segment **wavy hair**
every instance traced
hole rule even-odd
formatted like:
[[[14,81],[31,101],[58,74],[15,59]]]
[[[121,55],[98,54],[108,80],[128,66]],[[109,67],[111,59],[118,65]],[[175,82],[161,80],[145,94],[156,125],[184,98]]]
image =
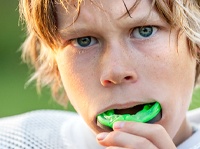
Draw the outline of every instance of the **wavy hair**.
[[[77,19],[80,12],[81,4],[83,0],[20,0],[19,7],[21,22],[25,25],[27,37],[22,46],[22,55],[23,61],[31,65],[34,70],[33,74],[28,82],[29,83],[36,79],[38,89],[45,86],[49,86],[51,89],[54,98],[60,103],[64,105],[67,103],[67,96],[63,88],[56,62],[54,56],[55,49],[59,48],[61,44],[57,28],[57,18],[56,9],[55,5],[62,5],[66,9],[66,13],[71,13],[68,11],[70,7],[76,7],[77,13]],[[200,36],[200,0],[152,0],[152,7],[155,6],[160,15],[173,27],[178,27],[186,34],[188,42],[189,47],[189,51],[192,56],[196,58],[197,62],[196,71],[196,81],[200,71],[199,62]],[[137,5],[141,0],[137,0],[133,7],[128,10],[124,1],[122,0],[124,5],[127,10],[127,14],[131,17],[131,13]],[[94,0],[90,0],[94,5]]]

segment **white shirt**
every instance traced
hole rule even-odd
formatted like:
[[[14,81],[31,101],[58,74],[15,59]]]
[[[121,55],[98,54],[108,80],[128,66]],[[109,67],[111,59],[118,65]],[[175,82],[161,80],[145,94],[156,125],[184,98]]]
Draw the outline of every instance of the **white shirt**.
[[[200,149],[200,108],[198,109],[196,109],[188,112],[187,115],[188,118],[191,123],[192,123],[196,130],[192,136],[178,146],[177,149]]]
[[[40,111],[35,111],[15,116],[0,119],[0,149],[105,149],[105,147],[99,145],[96,140],[95,136],[90,129],[85,123],[80,116],[75,113],[71,112],[55,110],[38,110]],[[180,145],[179,144],[178,149],[200,149],[200,131],[197,131],[196,133]],[[191,110],[188,114],[189,119],[195,124],[200,124],[200,109],[192,111]]]

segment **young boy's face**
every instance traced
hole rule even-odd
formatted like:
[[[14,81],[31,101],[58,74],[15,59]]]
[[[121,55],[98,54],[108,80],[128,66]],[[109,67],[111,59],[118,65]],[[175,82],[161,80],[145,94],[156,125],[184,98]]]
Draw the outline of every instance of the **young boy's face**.
[[[125,109],[141,104],[150,103],[158,101],[162,107],[162,117],[157,123],[163,125],[170,135],[173,138],[185,117],[185,113],[189,105],[194,84],[196,60],[190,56],[185,34],[176,29],[171,29],[169,25],[159,15],[155,8],[150,12],[151,6],[150,1],[142,0],[134,10],[130,12],[131,17],[126,13],[127,11],[122,0],[99,0],[92,3],[88,0],[85,0],[82,4],[78,18],[71,26],[71,24],[77,13],[73,7],[68,8],[71,13],[66,13],[66,10],[57,4],[58,18],[58,29],[67,29],[59,32],[63,38],[64,48],[58,51],[56,55],[57,63],[64,87],[71,102],[77,111],[84,119],[91,128],[97,133],[103,131],[96,123],[96,116],[101,113],[110,109]],[[135,1],[126,0],[126,5],[128,9],[134,5]],[[131,111],[137,111],[133,107]]]

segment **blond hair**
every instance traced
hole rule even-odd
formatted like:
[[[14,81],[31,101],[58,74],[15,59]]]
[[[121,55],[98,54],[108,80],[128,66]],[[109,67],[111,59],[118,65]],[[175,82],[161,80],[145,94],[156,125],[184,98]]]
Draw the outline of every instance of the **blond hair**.
[[[22,21],[26,23],[27,37],[25,41],[22,46],[22,57],[25,62],[31,64],[34,68],[35,71],[31,78],[29,81],[30,82],[36,79],[38,88],[46,86],[50,86],[53,95],[59,103],[65,104],[67,100],[66,94],[63,88],[58,69],[54,57],[54,49],[58,49],[61,43],[58,34],[56,16],[56,11],[55,4],[61,4],[68,12],[68,7],[70,7],[70,3],[76,3],[77,11],[77,18],[79,13],[79,9],[81,5],[82,0],[20,0],[19,9],[20,7],[20,14]],[[198,0],[152,0],[152,6],[156,5],[155,6],[162,17],[173,27],[178,27],[186,33],[188,40],[189,48],[191,55],[195,57],[197,61],[196,72],[196,78],[198,77],[200,70],[198,62],[199,60],[198,52],[200,45],[200,1]],[[130,10],[131,12],[133,7],[126,12],[130,15]],[[138,3],[141,0],[137,0]]]

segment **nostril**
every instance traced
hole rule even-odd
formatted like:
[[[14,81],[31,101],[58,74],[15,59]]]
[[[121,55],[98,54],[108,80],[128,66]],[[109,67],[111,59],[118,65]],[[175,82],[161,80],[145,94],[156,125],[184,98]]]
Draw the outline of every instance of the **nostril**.
[[[101,84],[106,87],[110,87],[110,86],[119,84],[124,83],[133,83],[137,81],[137,77],[138,78],[136,73],[134,72],[135,73],[131,72],[123,72],[125,71],[121,72],[122,71],[118,72],[110,72],[105,75],[102,75],[100,79]]]
[[[104,83],[107,84],[111,84],[112,82],[108,80],[105,80]]]
[[[127,80],[131,80],[133,78],[131,76],[127,76],[123,79]]]

